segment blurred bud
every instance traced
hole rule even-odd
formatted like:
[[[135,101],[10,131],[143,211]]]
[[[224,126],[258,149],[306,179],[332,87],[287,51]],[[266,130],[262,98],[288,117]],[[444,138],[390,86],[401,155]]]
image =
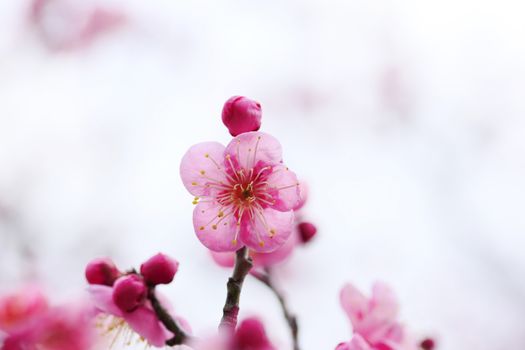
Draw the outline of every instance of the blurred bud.
[[[113,290],[112,298],[115,304],[124,312],[131,312],[144,303],[147,293],[146,287],[142,279],[138,275],[132,274],[120,278],[116,281]]]
[[[120,276],[120,272],[112,261],[108,258],[98,258],[91,261],[86,267],[85,272],[85,276],[89,284],[94,284],[112,286],[117,278]]]
[[[258,102],[242,96],[233,96],[225,102],[222,112],[222,120],[232,136],[236,136],[242,133],[259,130],[261,123],[262,110],[260,105]]]
[[[305,244],[309,242],[316,234],[317,233],[317,229],[315,225],[309,222],[301,222],[298,226],[298,227],[300,238],[303,244]]]
[[[273,350],[275,349],[268,338],[263,324],[256,318],[249,318],[244,320],[243,320],[236,330],[233,341],[235,349],[242,349]]]
[[[431,338],[427,338],[420,342],[420,348],[424,350],[433,350],[435,347],[435,341]]]
[[[179,263],[175,260],[164,254],[160,253],[152,257],[145,262],[141,266],[140,271],[145,281],[148,285],[169,284],[173,279],[178,269]]]

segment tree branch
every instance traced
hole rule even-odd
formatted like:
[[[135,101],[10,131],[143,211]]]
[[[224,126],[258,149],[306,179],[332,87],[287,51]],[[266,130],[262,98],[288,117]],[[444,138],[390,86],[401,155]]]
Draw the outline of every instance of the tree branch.
[[[168,330],[174,334],[174,336],[166,341],[166,345],[172,346],[186,343],[191,337],[185,332],[165,309],[157,298],[155,294],[155,287],[149,287],[148,292],[148,298],[159,320]]]
[[[228,280],[227,285],[227,295],[224,307],[223,308],[223,315],[218,329],[222,331],[233,332],[237,324],[237,318],[239,307],[240,296],[244,279],[249,272],[253,265],[251,258],[248,255],[248,249],[244,247],[236,251],[236,256],[234,269],[232,275]]]
[[[293,350],[300,350],[298,339],[298,334],[299,330],[297,318],[294,314],[291,313],[289,309],[285,298],[283,294],[276,287],[271,277],[272,274],[270,269],[266,268],[264,273],[251,273],[255,278],[267,286],[273,293],[277,298],[281,307],[284,317],[289,327],[291,333],[293,344]]]

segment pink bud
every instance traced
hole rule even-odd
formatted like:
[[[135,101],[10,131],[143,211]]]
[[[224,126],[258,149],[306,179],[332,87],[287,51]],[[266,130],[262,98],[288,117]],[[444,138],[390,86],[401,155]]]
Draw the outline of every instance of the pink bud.
[[[143,304],[145,300],[147,292],[146,287],[142,279],[138,275],[132,274],[120,278],[116,281],[113,290],[112,298],[114,303],[124,312],[130,312],[135,310],[139,306]]]
[[[86,278],[89,284],[98,284],[103,285],[112,286],[115,281],[120,275],[120,273],[113,262],[108,258],[98,258],[93,260],[86,266],[85,273]]]
[[[431,338],[425,338],[420,344],[420,348],[424,350],[433,350],[435,347],[435,341]]]
[[[242,322],[238,327],[234,336],[234,348],[237,350],[245,350],[249,349],[260,350],[274,350],[273,346],[270,342],[267,336],[263,325],[259,319],[255,318],[249,318],[242,321]]]
[[[259,130],[261,123],[261,117],[262,113],[260,104],[257,102],[243,96],[233,96],[225,102],[222,112],[222,120],[232,136],[236,136],[242,133]]]
[[[158,254],[152,257],[142,264],[140,270],[143,277],[147,284],[151,285],[164,284],[169,284],[173,279],[178,269],[179,263],[175,260],[162,253],[158,253]]]
[[[305,244],[309,242],[316,234],[317,230],[316,226],[309,222],[303,222],[298,225],[299,234],[302,242],[304,244]]]

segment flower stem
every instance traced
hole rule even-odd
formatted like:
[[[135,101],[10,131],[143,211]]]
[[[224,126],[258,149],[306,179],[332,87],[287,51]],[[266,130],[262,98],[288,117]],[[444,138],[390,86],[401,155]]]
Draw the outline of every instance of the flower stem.
[[[159,320],[168,330],[174,334],[174,336],[166,341],[166,345],[172,346],[186,343],[191,337],[185,332],[165,309],[157,298],[155,294],[155,287],[149,287],[148,292],[148,298]]]
[[[244,247],[236,251],[236,256],[234,268],[232,275],[228,280],[227,285],[227,295],[224,307],[223,308],[223,315],[219,325],[219,330],[229,332],[233,332],[237,324],[237,318],[239,307],[240,296],[244,279],[249,272],[253,265],[252,260],[248,255],[248,249]]]
[[[289,309],[285,298],[283,294],[275,285],[272,278],[272,272],[269,268],[265,268],[265,273],[251,273],[255,278],[264,284],[271,290],[278,300],[282,310],[285,319],[289,327],[292,338],[294,350],[300,350],[298,339],[299,328],[297,318]]]

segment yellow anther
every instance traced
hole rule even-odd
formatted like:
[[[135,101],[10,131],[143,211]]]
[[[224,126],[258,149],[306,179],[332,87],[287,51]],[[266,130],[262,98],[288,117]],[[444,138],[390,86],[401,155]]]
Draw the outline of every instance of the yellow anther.
[[[192,186],[196,186],[199,184],[196,182],[192,182],[192,184],[191,182]]]
[[[199,229],[199,230],[203,231],[201,230],[204,230],[205,227],[204,226],[200,226]]]
[[[197,205],[199,202],[197,200],[193,200],[192,203],[193,205]]]
[[[203,175],[205,175],[205,171],[204,170],[200,170],[200,174]]]
[[[264,241],[259,241],[259,245],[260,247],[264,247],[265,244]]]
[[[218,218],[219,216],[219,218],[224,216],[224,213],[221,211],[219,211],[217,215]]]
[[[204,156],[205,158],[209,158],[209,154],[207,152]]]
[[[235,239],[233,240],[232,241],[232,245],[235,245],[233,246],[237,245],[238,241]]]
[[[212,229],[216,230],[217,229],[217,225],[215,223],[213,226],[212,224]]]
[[[270,231],[269,231],[272,236],[276,234],[276,233],[275,229],[270,229]]]

